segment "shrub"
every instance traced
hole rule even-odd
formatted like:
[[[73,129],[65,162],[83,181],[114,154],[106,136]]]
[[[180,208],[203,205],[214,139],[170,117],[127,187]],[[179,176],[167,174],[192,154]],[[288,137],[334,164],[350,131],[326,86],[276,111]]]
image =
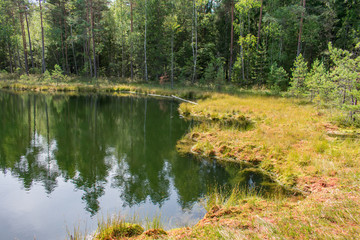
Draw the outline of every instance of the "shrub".
[[[270,68],[270,73],[267,82],[268,86],[274,91],[278,92],[287,90],[288,86],[288,81],[289,79],[287,73],[283,68],[283,67],[277,65],[277,64],[275,61]]]
[[[68,81],[68,77],[64,75],[63,76],[63,72],[61,68],[57,63],[54,67],[54,69],[51,74],[51,78],[57,82],[66,82]]]

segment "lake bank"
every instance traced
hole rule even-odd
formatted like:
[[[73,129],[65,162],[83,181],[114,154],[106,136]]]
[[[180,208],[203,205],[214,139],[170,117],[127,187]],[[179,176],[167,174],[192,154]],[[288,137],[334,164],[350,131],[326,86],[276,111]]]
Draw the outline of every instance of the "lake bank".
[[[238,239],[248,238],[253,239],[282,238],[305,239],[326,239],[335,237],[347,239],[355,239],[360,233],[359,221],[360,191],[358,185],[360,160],[359,139],[339,137],[331,133],[342,131],[330,121],[332,117],[328,110],[319,109],[295,99],[289,99],[259,96],[232,96],[224,94],[218,94],[206,99],[198,101],[197,105],[182,103],[179,109],[180,113],[190,119],[195,119],[198,123],[178,143],[178,150],[184,154],[188,154],[198,158],[216,159],[219,161],[246,162],[272,173],[277,180],[290,187],[298,189],[304,193],[303,197],[293,196],[284,197],[276,196],[266,198],[237,189],[229,194],[215,192],[208,195],[207,213],[204,218],[193,227],[172,230],[161,236],[165,239]],[[150,238],[145,234],[141,234],[139,239]],[[251,122],[251,127],[240,127],[246,125]]]
[[[323,239],[336,237],[349,239],[356,238],[360,232],[359,222],[360,190],[358,186],[360,161],[359,137],[344,138],[331,133],[343,131],[331,122],[330,110],[316,109],[313,105],[305,104],[299,100],[259,96],[232,96],[219,94],[198,102],[198,106],[185,103],[180,104],[180,112],[188,117],[199,119],[200,123],[178,142],[178,147],[181,152],[203,157],[235,162],[246,161],[273,174],[283,184],[296,188],[305,193],[305,198],[267,199],[235,193],[233,197],[219,201],[215,200],[204,219],[193,228],[182,233],[189,237],[210,235],[214,240],[219,237],[224,239],[241,238],[290,238],[301,239],[318,238]],[[233,122],[237,119],[240,126],[249,121],[253,126],[249,128],[241,128],[228,124],[221,124],[221,122]]]
[[[359,181],[360,152],[358,138],[342,138],[329,134],[340,130],[331,121],[331,116],[328,110],[316,109],[313,105],[304,104],[298,100],[252,95],[211,94],[213,95],[198,101],[198,105],[183,103],[180,107],[180,113],[186,117],[196,119],[198,123],[178,143],[178,149],[185,154],[203,158],[216,158],[223,161],[246,161],[271,173],[282,183],[299,189],[307,193],[305,198],[292,197],[284,198],[276,197],[264,199],[260,196],[244,194],[236,190],[228,198],[216,193],[209,196],[208,213],[198,224],[191,228],[176,229],[168,232],[165,238],[182,239],[202,238],[219,239],[250,238],[330,238],[334,236],[341,238],[356,238],[360,232],[359,226],[360,192],[358,185]],[[153,94],[163,94],[161,86],[158,90],[150,88]],[[201,88],[198,93],[201,97]],[[248,124],[250,127],[241,127]]]

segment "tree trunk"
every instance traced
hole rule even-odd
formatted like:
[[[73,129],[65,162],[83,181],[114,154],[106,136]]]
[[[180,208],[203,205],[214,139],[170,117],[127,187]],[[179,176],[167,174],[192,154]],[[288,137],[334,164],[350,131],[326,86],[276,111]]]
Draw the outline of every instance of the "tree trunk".
[[[297,56],[299,56],[301,51],[301,40],[303,28],[303,23],[304,15],[306,0],[302,0],[302,4],[304,9],[303,10],[301,14],[300,24],[299,31],[298,41],[297,52]]]
[[[233,25],[234,19],[234,1],[231,1],[231,33],[230,52],[229,69],[229,75],[228,80],[230,83],[232,76],[232,70],[233,54],[233,47],[234,33],[234,29]]]
[[[241,58],[242,66],[242,79],[244,84],[245,80],[245,75],[244,66],[245,68],[244,63],[244,58],[243,49],[243,45],[241,42],[240,47]],[[242,37],[243,33],[242,35],[243,23],[241,21],[241,14],[239,18],[240,34],[240,38],[242,38]]]
[[[42,44],[42,72],[44,73],[46,70],[45,60],[44,53],[45,52],[44,47],[44,33],[43,22],[42,11],[41,0],[39,0],[40,11],[41,27]]]
[[[261,0],[260,14],[259,19],[258,29],[257,42],[257,50],[259,47],[260,40],[261,26],[262,20],[263,4],[263,0]]]
[[[86,29],[86,49],[88,60],[87,58],[89,65],[90,76],[92,79],[93,75],[92,65],[90,49],[91,39],[91,35],[90,30],[87,26]],[[89,13],[89,1],[86,1],[86,21],[90,26]]]
[[[171,48],[171,89],[173,89],[174,79],[174,30],[172,30]]]
[[[144,65],[145,69],[145,81],[148,82],[148,78],[147,61],[147,47],[146,49],[147,45],[147,0],[145,0],[145,30],[144,47],[144,53],[145,67]]]
[[[131,74],[131,79],[132,81],[134,76],[133,65],[133,42],[131,38],[131,42],[130,57]],[[132,39],[133,31],[133,1],[131,0],[130,3],[130,7],[131,11],[130,13],[131,29],[131,33],[130,35]]]
[[[88,60],[89,64],[89,68],[91,79],[93,76],[93,69],[91,57],[90,48],[90,41],[91,40],[87,39],[86,45]],[[90,36],[89,37],[90,39]]]
[[[27,54],[27,47],[25,34],[23,18],[23,10],[20,2],[18,2],[19,14],[19,18],[21,26],[21,29],[23,44],[24,58],[25,62],[25,66],[26,74],[29,75],[28,63]]]
[[[64,38],[65,44],[65,59],[66,69],[66,73],[69,74],[70,72],[70,70],[68,58],[68,50],[67,35],[68,35],[67,31],[66,14],[66,10],[64,4],[63,5],[63,16],[64,32],[65,30],[64,34],[65,34]]]
[[[192,27],[191,31],[192,29],[191,36],[191,43],[193,58],[193,62],[195,58],[194,38],[194,14],[192,11]],[[193,72],[191,84],[192,83],[193,85],[194,81],[194,74]]]
[[[11,42],[10,39],[7,43],[8,50],[9,54],[10,62],[10,72],[13,73],[13,69],[12,62],[13,61],[12,58],[11,46]]]
[[[121,3],[121,21],[122,37],[122,45],[121,49],[122,61],[121,60],[122,67],[121,71],[123,81],[125,77],[125,37],[126,31],[124,35],[123,23],[124,21],[123,17],[124,11],[124,4],[122,0]]]
[[[60,12],[59,26],[60,28],[61,48],[62,58],[61,60],[62,70],[66,72],[65,54],[64,47],[64,41],[63,32],[63,28],[62,28],[64,24],[64,20],[63,15],[62,17]],[[59,1],[59,3],[58,8],[60,9],[62,8],[61,3],[61,1]]]
[[[193,0],[193,18],[192,35],[192,42],[193,60],[193,67],[194,67],[193,71],[192,84],[194,84],[196,80],[196,76],[197,58],[197,16],[196,5],[195,0]],[[195,48],[194,45],[194,37],[195,39]]]
[[[90,0],[90,7],[91,13],[90,11],[91,17],[91,26],[92,38],[93,54],[94,71],[94,77],[97,78],[97,70],[96,59],[96,55],[95,48],[96,50],[95,44],[95,40],[94,23],[94,15],[93,2],[94,1]]]
[[[72,25],[70,25],[71,40],[72,48],[73,56],[75,67],[75,71],[78,76],[78,70],[76,57],[74,47],[74,45],[72,31]]]
[[[30,51],[31,61],[31,65],[34,70],[34,63],[33,56],[32,47],[31,38],[29,26],[27,14],[27,11],[25,11],[25,17],[27,28],[28,33],[29,45]]]
[[[197,23],[197,10],[195,0],[194,1],[194,7],[195,23],[195,27],[194,25],[195,33],[195,51],[194,68],[194,83],[197,79],[197,63],[198,47],[198,40]]]
[[[125,38],[123,34],[122,39],[122,50],[121,48],[122,54],[122,79],[126,78],[125,77],[125,62],[124,57],[125,59],[124,49],[124,45],[125,43],[124,38]]]
[[[16,42],[16,51],[18,60],[19,68],[23,69],[22,68],[22,66],[20,57],[19,48],[18,42]]]

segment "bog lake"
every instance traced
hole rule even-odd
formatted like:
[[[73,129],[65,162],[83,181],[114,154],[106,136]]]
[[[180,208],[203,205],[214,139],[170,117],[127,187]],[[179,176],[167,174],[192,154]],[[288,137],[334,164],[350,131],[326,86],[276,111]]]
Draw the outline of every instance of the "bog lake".
[[[181,119],[177,110],[179,102],[169,99],[161,99],[132,95],[106,95],[92,94],[82,95],[23,93],[0,91],[0,225],[1,239],[66,239],[68,231],[72,232],[74,227],[90,233],[96,231],[98,219],[116,214],[130,218],[135,218],[141,222],[154,217],[159,217],[165,229],[187,226],[191,226],[201,219],[206,212],[204,208],[204,198],[211,188],[230,186],[241,184],[247,185],[250,179],[260,186],[264,181],[263,176],[245,171],[239,166],[219,164],[214,161],[199,160],[177,154],[176,143],[194,123]]]

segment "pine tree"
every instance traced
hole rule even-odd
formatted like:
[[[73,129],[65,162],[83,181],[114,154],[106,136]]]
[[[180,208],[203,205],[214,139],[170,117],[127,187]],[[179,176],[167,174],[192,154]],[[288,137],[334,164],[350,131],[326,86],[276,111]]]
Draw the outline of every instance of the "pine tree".
[[[304,59],[302,55],[303,54],[299,54],[294,63],[294,65],[292,69],[292,77],[290,83],[290,91],[293,96],[299,97],[307,94],[307,88],[305,82],[306,76],[308,71],[307,67],[307,63]]]

